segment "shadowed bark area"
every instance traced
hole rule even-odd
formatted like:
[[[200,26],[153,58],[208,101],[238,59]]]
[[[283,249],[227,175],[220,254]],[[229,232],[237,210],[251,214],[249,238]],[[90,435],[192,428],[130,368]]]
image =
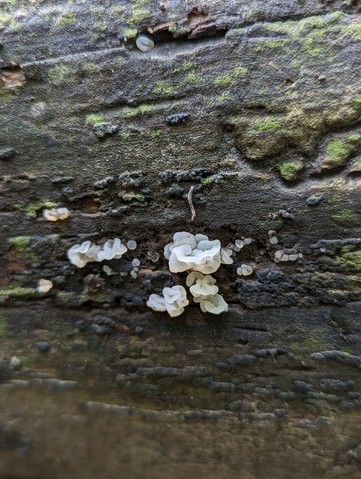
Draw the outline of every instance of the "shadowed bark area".
[[[0,477],[59,478],[220,478],[359,478],[361,471],[361,274],[361,73],[361,8],[357,1],[158,1],[0,0],[0,407]],[[232,253],[233,264],[223,264],[213,276],[230,310],[219,316],[202,313],[189,294],[190,305],[179,318],[151,311],[145,304],[151,293],[160,294],[163,288],[186,284],[186,273],[171,273],[163,249],[176,231],[205,234]],[[129,248],[122,258],[89,263],[82,269],[69,262],[67,250],[88,240],[101,247],[117,237]],[[146,52],[137,49],[138,35],[148,35],[155,47]]]

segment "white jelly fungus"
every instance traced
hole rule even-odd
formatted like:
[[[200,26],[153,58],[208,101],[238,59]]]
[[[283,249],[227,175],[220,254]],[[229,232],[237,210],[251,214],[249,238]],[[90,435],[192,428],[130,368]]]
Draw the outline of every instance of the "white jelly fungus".
[[[248,276],[252,274],[253,273],[253,269],[252,266],[246,264],[242,264],[241,267],[237,268],[237,274],[240,276]]]
[[[36,287],[36,292],[43,294],[44,294],[50,291],[53,287],[53,282],[49,280],[45,279],[41,278],[43,279],[39,279],[37,289]]]
[[[104,260],[120,259],[127,250],[126,246],[124,246],[119,238],[113,238],[115,239],[108,240],[102,245],[98,245],[88,240],[80,244],[75,245],[68,250],[67,255],[70,262],[80,268],[84,268],[88,262],[100,262]]]
[[[146,304],[149,307],[155,311],[167,312],[171,317],[176,317],[181,315],[184,311],[184,307],[189,304],[185,288],[182,286],[179,285],[171,287],[172,288],[167,287],[162,290],[163,296],[155,294],[151,294]]]
[[[233,261],[230,256],[230,252],[221,248],[221,244],[219,240],[209,240],[208,236],[201,234],[194,235],[186,232],[176,232],[173,237],[173,242],[166,245],[164,249],[164,255],[169,261],[169,267],[170,271],[176,273],[191,270],[198,271],[204,274],[210,274],[218,270],[222,262],[230,265]]]
[[[53,222],[66,219],[70,216],[70,212],[67,208],[63,207],[62,208],[44,209],[42,211],[42,215],[45,220]]]
[[[149,36],[145,34],[141,34],[137,36],[136,40],[136,44],[137,48],[143,52],[147,52],[153,49],[155,45],[153,39]]]

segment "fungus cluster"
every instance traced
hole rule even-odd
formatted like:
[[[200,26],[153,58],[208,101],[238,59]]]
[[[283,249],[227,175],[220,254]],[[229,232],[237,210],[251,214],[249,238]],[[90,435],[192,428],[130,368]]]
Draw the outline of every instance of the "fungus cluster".
[[[170,271],[176,273],[191,270],[197,271],[206,274],[211,274],[218,270],[221,264],[232,264],[233,260],[231,259],[230,254],[226,249],[222,248],[219,240],[210,241],[207,235],[199,234],[194,235],[186,232],[176,232],[173,237],[173,242],[166,245],[164,249],[164,255],[169,261],[169,267]]]
[[[200,304],[200,308],[203,313],[220,314],[228,310],[228,306],[223,298],[218,292],[219,288],[217,287],[215,278],[209,275],[204,275],[198,272],[192,272],[187,276],[186,283],[189,288],[190,286],[190,291],[193,297],[194,302]]]
[[[176,273],[190,271],[186,280],[186,284],[189,289],[195,303],[199,303],[201,311],[205,313],[220,314],[228,310],[228,306],[223,298],[218,292],[219,288],[216,285],[216,280],[210,274],[216,272],[221,264],[232,264],[231,250],[222,248],[219,240],[209,240],[208,236],[201,234],[194,235],[187,232],[176,232],[173,237],[173,241],[165,246],[164,251],[164,256],[169,262],[169,268],[171,272]],[[186,296],[186,289],[182,286],[174,286],[171,288],[163,288],[163,296],[151,294],[147,302],[147,306],[156,311],[167,311],[171,317],[179,316],[183,313],[184,309],[189,303]]]
[[[245,264],[241,264],[241,266],[237,268],[237,274],[240,276],[248,276],[252,274],[253,272],[253,267],[250,265]]]
[[[70,262],[80,268],[84,268],[88,262],[100,262],[104,260],[120,259],[128,250],[126,246],[122,244],[121,240],[119,238],[115,238],[106,241],[103,245],[98,245],[88,240],[80,244],[75,245],[68,250],[67,255]]]
[[[299,259],[303,258],[303,254],[302,253],[298,253],[293,250],[276,250],[274,254],[274,260],[276,263],[281,262],[296,261]]]

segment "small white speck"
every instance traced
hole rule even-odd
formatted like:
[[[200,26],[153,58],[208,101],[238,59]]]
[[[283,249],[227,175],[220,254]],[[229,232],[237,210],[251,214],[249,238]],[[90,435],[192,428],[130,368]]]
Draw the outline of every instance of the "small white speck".
[[[137,267],[140,266],[140,260],[138,258],[134,258],[132,261],[132,265],[133,267]]]
[[[274,245],[278,244],[278,238],[275,236],[271,236],[269,240],[270,244]]]
[[[107,265],[104,265],[102,269],[103,269],[103,271],[107,276],[111,276],[113,274],[113,270]]]
[[[38,282],[38,287],[37,285],[36,291],[39,293],[45,294],[53,288],[53,284],[52,281],[44,279],[40,279]]]
[[[129,250],[135,250],[137,248],[137,244],[136,241],[132,240],[129,240],[126,245]]]

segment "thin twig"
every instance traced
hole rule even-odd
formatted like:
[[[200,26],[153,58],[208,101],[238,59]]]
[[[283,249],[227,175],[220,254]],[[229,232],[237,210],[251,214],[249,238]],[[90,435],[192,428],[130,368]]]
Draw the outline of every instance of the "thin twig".
[[[196,211],[193,204],[193,192],[195,188],[195,185],[192,185],[188,193],[188,200],[189,206],[191,210],[192,215],[191,216],[191,221],[193,222],[196,216]]]

